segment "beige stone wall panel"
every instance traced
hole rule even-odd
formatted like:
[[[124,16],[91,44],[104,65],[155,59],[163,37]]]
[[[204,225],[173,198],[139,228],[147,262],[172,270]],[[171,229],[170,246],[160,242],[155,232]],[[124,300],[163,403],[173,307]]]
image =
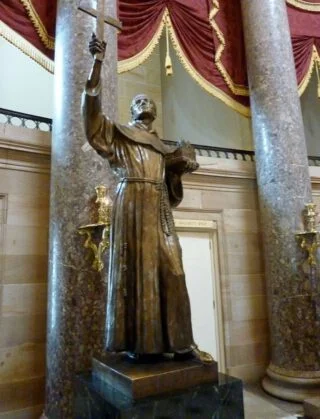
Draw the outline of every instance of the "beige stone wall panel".
[[[180,210],[193,208],[198,210],[199,214],[214,212],[220,214],[221,222],[219,250],[225,268],[220,273],[222,308],[225,348],[226,368],[227,372],[249,381],[256,380],[261,376],[262,368],[268,361],[268,340],[266,297],[263,267],[257,193],[255,177],[254,163],[231,160],[199,157],[200,168],[197,172],[184,178],[185,194]],[[238,332],[237,326],[242,330]]]
[[[49,202],[50,134],[34,130],[0,124],[0,207],[1,211],[0,236],[0,392],[0,419],[23,419],[39,417],[43,408],[44,396],[45,352],[46,311],[47,299],[47,265]]]

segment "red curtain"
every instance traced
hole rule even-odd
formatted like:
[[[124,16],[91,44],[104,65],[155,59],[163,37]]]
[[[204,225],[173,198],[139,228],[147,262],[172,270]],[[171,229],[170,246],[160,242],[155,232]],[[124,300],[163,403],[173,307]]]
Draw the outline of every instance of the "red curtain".
[[[54,55],[54,41],[56,10],[56,0],[22,0],[2,0],[0,3],[0,20],[7,26],[20,35],[38,50],[52,60]],[[1,34],[5,36],[5,29],[3,25],[1,28]]]
[[[240,0],[221,2],[220,9],[216,16],[215,20],[224,37],[224,49],[221,58],[220,72],[230,75],[231,90],[234,90],[234,86],[239,85],[247,89],[247,83],[244,46],[243,43],[242,24],[239,18],[241,15]],[[304,81],[308,74],[312,60],[314,48],[319,51],[320,41],[320,13],[312,13],[295,7],[287,6],[294,57],[296,68],[298,85],[302,87]],[[214,39],[216,51],[222,43],[216,30],[215,31]],[[241,91],[237,93],[241,96]]]
[[[165,6],[165,0],[137,1],[121,1],[118,2],[119,8],[119,18],[123,25],[123,28],[118,38],[118,52],[119,60],[124,60],[132,57],[138,54],[145,49],[150,41],[154,36],[161,22]]]
[[[119,71],[126,71],[140,64],[149,56],[156,45],[163,29],[165,28],[173,46],[186,70],[205,90],[244,114],[249,114],[249,103],[244,45],[243,39],[240,0],[118,0],[119,8],[119,18],[123,24],[123,29],[118,38],[119,64]],[[37,50],[52,60],[56,7],[56,0],[1,0],[0,5],[0,33],[14,44],[14,36],[8,36],[9,29],[18,34]],[[299,89],[301,94],[306,86],[314,63],[319,63],[320,41],[320,0],[286,0]],[[31,58],[37,59],[35,55]]]
[[[243,113],[248,114],[248,97],[238,96],[231,91],[225,81],[219,69],[215,64],[216,44],[212,24],[209,19],[212,6],[212,0],[149,0],[145,1],[119,0],[119,18],[123,24],[123,30],[120,34],[118,44],[119,66],[120,72],[133,68],[149,56],[158,40],[159,34],[158,27],[167,26],[174,47],[185,68],[200,85],[211,94],[216,96]],[[241,39],[240,45],[244,45]],[[243,63],[245,69],[245,61]]]

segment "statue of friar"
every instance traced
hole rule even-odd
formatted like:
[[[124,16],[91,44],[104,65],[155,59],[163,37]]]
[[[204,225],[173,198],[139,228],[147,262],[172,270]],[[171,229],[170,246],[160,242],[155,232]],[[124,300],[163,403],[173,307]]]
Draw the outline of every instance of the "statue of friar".
[[[132,121],[127,125],[116,124],[101,113],[101,88],[100,73],[106,45],[93,35],[88,47],[94,58],[92,69],[85,88],[82,106],[85,130],[88,141],[98,154],[109,161],[111,168],[121,175],[117,188],[114,202],[110,241],[110,260],[108,278],[108,289],[106,325],[106,350],[112,352],[126,352],[130,356],[137,359],[146,355],[170,353],[177,359],[194,358],[208,364],[213,361],[211,355],[199,350],[193,339],[191,320],[190,305],[182,262],[182,252],[174,226],[171,207],[175,207],[181,202],[183,194],[181,177],[184,173],[194,171],[198,166],[193,148],[187,145],[171,148],[164,144],[153,129],[152,124],[156,117],[156,107],[154,101],[141,93],[132,100],[131,109]]]

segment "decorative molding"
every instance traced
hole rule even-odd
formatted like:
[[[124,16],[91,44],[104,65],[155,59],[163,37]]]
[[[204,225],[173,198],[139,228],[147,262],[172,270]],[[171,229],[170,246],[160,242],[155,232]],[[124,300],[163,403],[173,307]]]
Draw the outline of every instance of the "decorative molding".
[[[18,165],[14,165],[10,166],[5,164],[5,165],[1,163],[1,159],[0,161],[0,169],[7,169],[20,171],[24,171],[28,172],[37,173],[50,174],[50,168],[46,169],[35,167],[37,166],[31,166]]]
[[[39,173],[50,173],[50,158],[51,150],[50,141],[51,133],[47,132],[43,132],[22,127],[17,127],[9,125],[0,124],[0,169],[5,169],[36,172]]]
[[[194,174],[190,176],[183,178],[183,184],[184,188],[191,190],[208,191],[221,191],[236,192],[254,191],[257,189],[257,185],[255,179],[247,179],[230,177],[226,173],[224,177],[218,177],[213,169],[212,172],[210,172],[206,176],[202,176]]]
[[[216,222],[212,220],[197,220],[191,219],[193,220],[187,219],[175,219],[175,227],[180,230],[181,229],[193,229],[202,230],[200,229],[211,230],[216,229]]]
[[[51,155],[51,147],[48,145],[35,144],[27,141],[22,141],[14,139],[8,139],[0,137],[0,148],[1,148],[20,151],[31,153],[35,153],[43,155]]]
[[[44,155],[51,155],[51,133],[29,128],[0,123],[0,149],[5,149],[21,151],[30,153],[34,153]]]
[[[2,264],[4,263],[3,256],[5,253],[5,233],[6,229],[5,226],[7,222],[7,217],[8,199],[8,195],[3,193],[0,193],[0,313],[2,310],[2,294],[3,274],[4,270]]]
[[[318,186],[320,183],[320,167],[318,166],[312,166],[310,167],[309,168],[309,172],[311,180],[311,183]]]

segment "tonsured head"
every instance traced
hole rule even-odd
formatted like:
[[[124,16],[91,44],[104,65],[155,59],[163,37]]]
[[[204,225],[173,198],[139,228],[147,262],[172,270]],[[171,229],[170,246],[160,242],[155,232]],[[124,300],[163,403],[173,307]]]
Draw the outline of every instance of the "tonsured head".
[[[130,107],[132,119],[134,121],[138,120],[142,121],[147,119],[152,121],[156,119],[157,113],[156,106],[154,101],[143,94],[138,94],[140,95],[135,96],[132,101]]]

